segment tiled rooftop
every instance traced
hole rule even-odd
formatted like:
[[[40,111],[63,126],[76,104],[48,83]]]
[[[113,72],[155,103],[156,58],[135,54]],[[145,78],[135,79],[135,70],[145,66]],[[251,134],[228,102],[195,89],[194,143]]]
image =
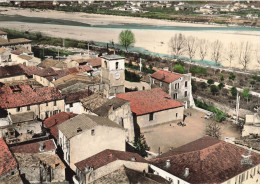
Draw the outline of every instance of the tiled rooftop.
[[[74,93],[65,94],[64,97],[65,95],[65,103],[68,104],[78,102],[80,102],[80,98],[81,99],[85,98],[93,94],[93,92],[89,90],[81,90],[83,91],[79,91]]]
[[[8,147],[3,138],[0,138],[0,159],[1,157],[0,162],[0,176],[2,176],[11,170],[15,169],[17,167],[17,163],[14,157],[10,151]]]
[[[1,93],[0,94],[0,107],[5,109],[8,108],[12,108],[30,105],[43,103],[56,100],[59,100],[64,98],[57,88],[53,87],[46,87],[34,89],[27,85],[18,85],[20,86],[2,87],[0,89]]]
[[[224,142],[208,136],[206,136],[185,145],[163,154],[158,157],[151,160],[149,162],[154,165],[190,183],[207,183],[211,184],[216,183],[221,183],[243,172],[252,167],[251,165],[242,165],[241,163],[242,155],[248,155],[248,150],[240,147],[233,144]],[[260,155],[252,152],[250,158],[253,162],[254,165],[258,165],[260,162]],[[185,168],[189,168],[189,174],[186,178],[183,175]],[[171,165],[167,169],[165,166],[166,160],[170,160]]]
[[[131,109],[131,111],[135,113],[137,115],[141,115],[150,113],[179,107],[184,106],[181,102],[174,100],[166,93],[161,89],[151,89],[153,90],[148,90],[132,92],[117,94],[117,98],[119,98],[130,101]]]
[[[57,125],[58,125],[69,119],[74,117],[78,115],[77,114],[65,112],[61,112],[48,118],[44,120],[44,123],[43,121],[45,127],[50,130],[50,134],[57,139],[58,137],[58,130]]]
[[[87,59],[86,61],[90,66],[95,67],[100,67],[101,65],[101,58],[90,58],[92,59]]]
[[[128,152],[113,150],[107,149],[103,151],[96,154],[86,159],[79,162],[75,163],[75,165],[79,170],[83,171],[86,166],[91,167],[94,169],[96,169],[106,165],[117,160],[120,160],[131,161],[131,158],[135,157],[136,162],[142,162],[146,163],[147,161],[137,153]]]
[[[31,43],[31,40],[26,39],[24,38],[10,39],[9,40],[2,38],[0,38],[0,46],[13,45],[22,44]]]
[[[49,139],[51,140],[48,140],[32,143],[21,145],[10,147],[10,150],[14,153],[36,153],[45,152],[53,150],[57,149],[56,148],[56,147],[55,143],[53,139]],[[43,145],[43,151],[41,151],[39,150],[40,146],[40,144]]]
[[[156,79],[167,83],[171,83],[175,81],[181,77],[182,77],[182,74],[172,72],[168,71],[160,70],[156,72],[151,75],[151,77]]]

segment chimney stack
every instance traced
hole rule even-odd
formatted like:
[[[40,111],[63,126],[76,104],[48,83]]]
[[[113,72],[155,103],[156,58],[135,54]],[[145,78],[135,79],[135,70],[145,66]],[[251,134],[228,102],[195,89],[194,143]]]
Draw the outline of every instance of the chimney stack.
[[[40,152],[44,151],[44,149],[43,142],[39,142],[39,150]]]
[[[165,167],[168,168],[171,166],[170,160],[168,160],[170,159],[166,160]]]
[[[184,175],[183,175],[185,178],[189,176],[189,168],[185,168],[184,173]]]
[[[135,157],[131,157],[131,161],[135,162],[136,160],[136,158]]]

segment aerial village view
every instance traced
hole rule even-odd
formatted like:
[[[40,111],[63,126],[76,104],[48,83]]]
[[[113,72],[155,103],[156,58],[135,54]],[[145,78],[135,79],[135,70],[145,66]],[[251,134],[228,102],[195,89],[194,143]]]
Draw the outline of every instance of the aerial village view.
[[[260,184],[260,1],[142,1],[84,0],[19,1],[0,0],[0,184],[183,184]]]

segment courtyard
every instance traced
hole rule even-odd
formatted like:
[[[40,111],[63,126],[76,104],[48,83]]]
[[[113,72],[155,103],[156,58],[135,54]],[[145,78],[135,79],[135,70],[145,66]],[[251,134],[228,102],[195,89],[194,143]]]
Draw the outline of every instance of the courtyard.
[[[181,126],[177,125],[177,122],[171,122],[156,126],[144,128],[142,131],[149,147],[151,152],[158,153],[159,151],[163,153],[169,151],[170,149],[178,147],[205,136],[205,131],[207,123],[212,120],[204,119],[205,113],[194,109],[189,109],[185,111],[185,115],[191,113],[191,116],[189,115],[186,117],[184,122],[187,126]],[[223,140],[227,137],[233,137],[237,138],[240,137],[240,129],[233,123],[225,121],[219,124],[221,128],[221,140]]]

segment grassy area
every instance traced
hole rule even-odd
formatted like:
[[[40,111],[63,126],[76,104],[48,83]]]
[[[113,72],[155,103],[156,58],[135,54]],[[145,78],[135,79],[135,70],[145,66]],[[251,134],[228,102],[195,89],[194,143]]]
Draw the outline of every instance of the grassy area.
[[[214,120],[218,122],[219,122],[223,121],[226,116],[227,118],[227,114],[223,112],[215,107],[211,105],[208,105],[195,99],[194,102],[195,100],[195,105],[200,108],[207,110],[214,113],[215,115]]]
[[[58,54],[58,50],[52,48],[48,48],[46,49],[45,47],[45,49],[37,47],[32,47],[32,51],[33,51],[35,57],[41,58],[42,60],[46,58],[43,56],[53,56],[53,58],[57,57],[58,55],[62,56],[64,56],[73,55],[77,53],[75,52],[73,52],[65,50],[59,50],[59,54]]]

